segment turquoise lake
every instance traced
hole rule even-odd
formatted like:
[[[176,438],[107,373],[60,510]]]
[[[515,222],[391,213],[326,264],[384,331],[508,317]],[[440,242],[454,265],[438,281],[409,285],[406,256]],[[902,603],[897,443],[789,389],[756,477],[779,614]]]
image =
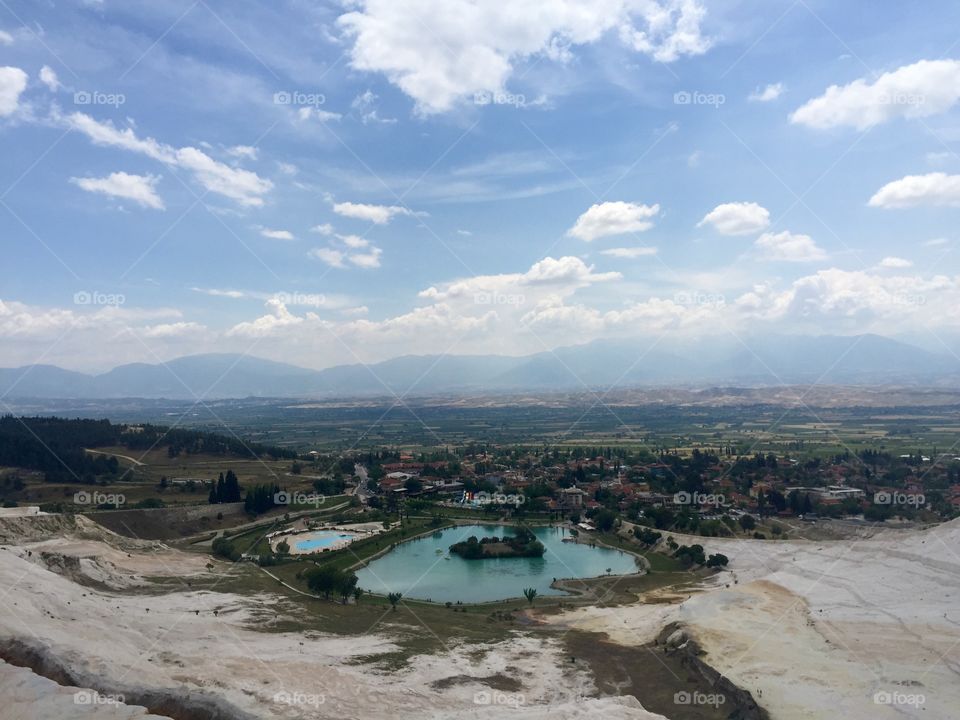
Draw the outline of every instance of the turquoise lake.
[[[588,578],[606,574],[609,567],[612,574],[625,574],[638,571],[634,556],[618,550],[562,541],[569,535],[566,529],[555,527],[533,528],[533,532],[546,548],[543,558],[509,558],[466,560],[449,552],[449,546],[474,534],[477,538],[513,534],[510,527],[477,524],[444,529],[427,536],[402,543],[385,555],[357,571],[359,586],[376,593],[401,592],[406,597],[437,602],[483,602],[522,597],[523,588],[534,587],[541,596],[566,595],[563,591],[550,588],[553,578]]]

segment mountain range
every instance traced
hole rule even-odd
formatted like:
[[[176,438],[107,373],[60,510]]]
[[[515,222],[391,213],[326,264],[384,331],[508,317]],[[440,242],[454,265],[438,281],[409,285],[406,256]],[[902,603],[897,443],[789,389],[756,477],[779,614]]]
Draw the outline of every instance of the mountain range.
[[[790,384],[960,384],[960,361],[950,355],[938,355],[899,341],[876,335],[844,336],[775,336],[752,337],[745,343],[720,344],[710,338],[679,348],[662,349],[633,341],[600,341],[519,357],[492,355],[404,356],[368,365],[354,364],[314,370],[255,357],[232,354],[207,354],[182,357],[162,364],[128,363],[96,376],[48,365],[37,365],[0,370],[0,397],[76,399],[148,398],[341,397],[378,395],[497,392],[539,392],[662,386],[694,386],[723,383],[748,387]]]

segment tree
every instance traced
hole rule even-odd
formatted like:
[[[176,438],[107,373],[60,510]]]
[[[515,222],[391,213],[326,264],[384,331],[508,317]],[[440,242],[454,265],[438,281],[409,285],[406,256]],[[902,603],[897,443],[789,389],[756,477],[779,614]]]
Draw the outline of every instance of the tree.
[[[743,514],[739,519],[739,523],[742,529],[746,531],[752,531],[756,526],[756,522],[752,515],[747,514]]]
[[[365,589],[358,587],[353,588],[353,595],[355,603],[358,604],[361,597],[365,594]]]
[[[597,513],[594,519],[597,525],[598,530],[602,532],[609,532],[613,527],[616,517],[610,510],[602,510]]]
[[[338,585],[337,590],[340,595],[342,600],[342,604],[347,604],[348,599],[352,594],[357,585],[358,579],[354,573],[348,573],[338,579]]]
[[[278,543],[276,549],[279,554],[284,555],[289,554],[290,548],[289,544],[285,540]]]
[[[724,567],[728,565],[729,559],[723,554],[718,553],[710,555],[705,565],[709,568],[718,567]]]
[[[534,588],[526,588],[523,590],[523,594],[528,601],[531,606],[533,605],[535,599],[539,592]]]
[[[387,598],[390,603],[392,607],[393,611],[396,611],[397,602],[398,603],[402,597],[402,593],[396,592],[391,592],[387,594]]]

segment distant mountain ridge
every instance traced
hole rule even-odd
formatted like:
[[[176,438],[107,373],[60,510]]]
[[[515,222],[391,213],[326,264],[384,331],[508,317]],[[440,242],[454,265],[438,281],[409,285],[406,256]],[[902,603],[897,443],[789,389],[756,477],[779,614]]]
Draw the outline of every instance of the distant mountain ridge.
[[[727,383],[749,386],[795,383],[821,384],[940,383],[955,377],[960,381],[960,362],[950,356],[933,354],[908,344],[876,335],[853,336],[763,336],[721,347],[711,338],[682,349],[662,350],[639,341],[602,341],[519,357],[488,355],[404,356],[368,365],[343,365],[317,371],[279,362],[238,354],[207,354],[181,357],[163,364],[129,363],[95,376],[46,365],[0,369],[0,397],[75,399],[156,398],[170,399],[268,397],[342,397],[370,395],[572,390]]]

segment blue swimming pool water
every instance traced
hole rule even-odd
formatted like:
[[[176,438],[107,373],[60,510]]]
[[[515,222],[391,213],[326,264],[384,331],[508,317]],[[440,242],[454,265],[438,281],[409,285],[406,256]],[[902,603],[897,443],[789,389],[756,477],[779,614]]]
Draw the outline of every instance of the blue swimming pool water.
[[[347,534],[336,531],[319,531],[311,534],[308,539],[300,540],[295,543],[295,548],[301,552],[305,552],[313,550],[328,548],[340,539],[353,539],[352,535]]]
[[[542,558],[514,558],[466,560],[449,552],[449,546],[470,536],[499,536],[512,531],[508,528],[477,524],[445,529],[424,537],[398,544],[393,550],[357,571],[361,587],[378,593],[401,592],[407,597],[441,602],[448,601],[479,602],[521,597],[524,588],[535,587],[540,595],[562,595],[566,593],[550,587],[554,578],[583,578],[599,576],[607,573],[624,574],[638,571],[633,555],[614,549],[564,542],[569,533],[560,527],[539,527],[532,530],[547,549]]]

